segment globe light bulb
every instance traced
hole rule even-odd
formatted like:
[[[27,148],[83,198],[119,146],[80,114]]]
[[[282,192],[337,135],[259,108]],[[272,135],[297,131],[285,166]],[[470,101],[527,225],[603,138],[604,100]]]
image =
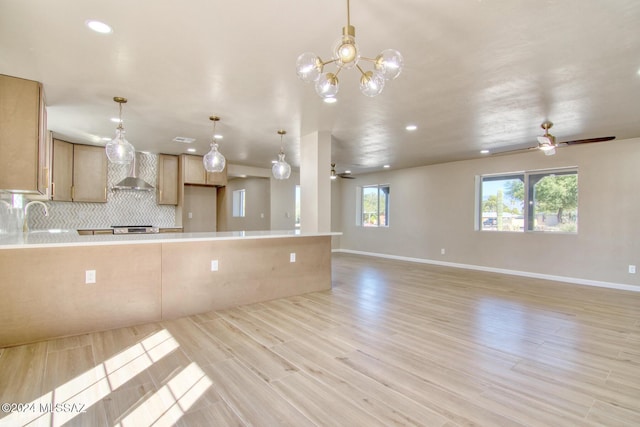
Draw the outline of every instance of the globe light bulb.
[[[336,61],[336,65],[340,68],[350,69],[356,66],[360,59],[360,54],[358,46],[355,41],[355,37],[348,34],[344,35],[335,43],[333,51],[333,57]]]
[[[381,72],[375,71],[368,71],[362,75],[360,83],[360,89],[363,94],[370,97],[374,97],[378,95],[384,90],[385,80]]]
[[[392,80],[399,76],[403,68],[404,62],[402,55],[399,51],[392,49],[386,49],[379,54],[376,58],[375,65],[376,70],[382,73],[386,81],[387,80]]]
[[[315,87],[317,94],[323,98],[334,98],[338,92],[339,88],[339,82],[337,77],[332,73],[325,73],[320,76],[316,82]]]
[[[322,68],[322,64],[320,58],[312,52],[307,52],[302,54],[297,58],[296,67],[297,76],[303,81],[308,83],[315,82],[321,74]]]

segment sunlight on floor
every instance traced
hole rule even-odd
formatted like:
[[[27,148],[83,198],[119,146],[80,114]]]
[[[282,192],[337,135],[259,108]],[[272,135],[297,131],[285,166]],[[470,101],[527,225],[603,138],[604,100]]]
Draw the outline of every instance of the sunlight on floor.
[[[33,425],[60,426],[82,413],[139,374],[178,348],[179,344],[168,331],[163,329],[63,384],[26,405],[27,410],[13,413],[0,420],[0,426],[16,426]],[[126,416],[118,425],[129,426],[172,425],[197,401],[213,383],[195,363],[192,363]]]

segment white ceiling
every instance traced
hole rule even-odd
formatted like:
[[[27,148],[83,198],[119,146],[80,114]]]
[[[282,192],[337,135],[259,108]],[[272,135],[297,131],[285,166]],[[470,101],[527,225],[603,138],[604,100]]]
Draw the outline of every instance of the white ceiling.
[[[552,132],[558,141],[614,135],[619,139],[640,137],[640,0],[352,0],[351,17],[362,54],[372,58],[385,48],[396,48],[404,54],[405,70],[375,99],[359,94],[357,70],[342,70],[337,104],[324,104],[311,86],[297,79],[294,65],[298,54],[311,50],[326,60],[346,21],[346,0],[273,0],[269,1],[169,0],[0,0],[0,73],[41,81],[45,87],[49,128],[61,139],[82,143],[104,144],[100,137],[113,137],[118,108],[113,96],[128,97],[123,116],[128,140],[140,151],[183,153],[187,146],[170,141],[176,136],[193,137],[199,154],[207,153],[212,131],[209,115],[222,116],[217,129],[224,137],[219,147],[230,163],[269,168],[279,149],[278,128],[286,129],[285,148],[292,166],[298,167],[300,136],[318,130],[332,132],[332,156],[340,172],[348,167],[358,171],[376,170],[388,162],[395,169],[480,156],[481,148],[497,151],[534,145],[544,119],[554,121]],[[111,35],[95,34],[84,25],[87,19],[101,19],[115,29]],[[417,132],[406,132],[406,124],[417,124]]]

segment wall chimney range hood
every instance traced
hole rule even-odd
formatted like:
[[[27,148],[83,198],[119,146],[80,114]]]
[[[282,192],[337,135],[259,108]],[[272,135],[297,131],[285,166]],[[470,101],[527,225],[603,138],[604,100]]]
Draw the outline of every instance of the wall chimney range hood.
[[[154,187],[140,178],[136,177],[136,162],[137,152],[132,159],[131,165],[131,169],[129,175],[124,179],[112,187],[113,190],[121,190],[144,191],[152,191]]]

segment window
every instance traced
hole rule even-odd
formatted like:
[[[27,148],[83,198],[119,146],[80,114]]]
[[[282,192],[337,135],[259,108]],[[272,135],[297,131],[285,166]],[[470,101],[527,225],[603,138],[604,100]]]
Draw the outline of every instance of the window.
[[[239,190],[233,190],[233,202],[232,213],[233,217],[245,217],[245,189]]]
[[[531,231],[577,233],[578,219],[578,173],[576,169],[562,169],[556,170],[534,171],[510,174],[482,176],[480,182],[479,225],[476,229],[496,231]]]
[[[361,213],[360,218],[360,225],[367,227],[387,227],[389,224],[389,185],[373,185],[371,186],[365,186],[361,188],[360,209]]]
[[[295,227],[298,228],[300,227],[300,220],[301,200],[300,189],[300,185],[296,185],[295,190]]]

